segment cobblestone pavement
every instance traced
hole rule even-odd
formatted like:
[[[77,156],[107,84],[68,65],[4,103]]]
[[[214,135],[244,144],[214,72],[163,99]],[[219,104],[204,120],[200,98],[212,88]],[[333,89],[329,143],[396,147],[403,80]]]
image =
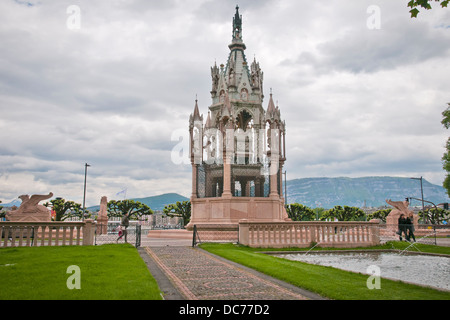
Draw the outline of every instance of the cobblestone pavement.
[[[187,300],[302,300],[319,298],[295,287],[275,281],[271,278],[256,273],[246,268],[210,254],[198,248],[175,246],[165,246],[163,247],[146,247],[145,251],[166,275],[177,289],[183,298]]]

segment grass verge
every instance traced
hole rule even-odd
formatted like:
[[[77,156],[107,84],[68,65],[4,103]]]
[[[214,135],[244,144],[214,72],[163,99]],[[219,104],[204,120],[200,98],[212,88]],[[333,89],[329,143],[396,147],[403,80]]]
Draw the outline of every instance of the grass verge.
[[[31,247],[9,248],[0,249],[0,277],[1,281],[0,300],[6,300],[157,300],[161,300],[160,291],[156,282],[134,246],[127,244],[117,245],[85,246],[41,247]],[[69,266],[78,266],[80,289],[69,289],[66,282],[76,283],[72,276],[76,276],[73,271],[67,272]]]
[[[341,251],[350,250],[394,250],[401,251],[405,250],[409,252],[424,253],[428,253],[443,254],[450,255],[450,247],[439,246],[416,243],[412,243],[404,241],[389,241],[384,244],[376,246],[369,247],[351,248],[323,248],[319,246],[315,247],[312,251],[324,251],[322,250],[330,251],[337,250]],[[312,248],[285,248],[281,249],[275,248],[266,248],[264,249],[256,248],[251,250],[262,252],[260,251],[308,251]]]
[[[386,279],[382,279],[380,290],[368,290],[367,285],[368,275],[350,272],[334,268],[309,264],[297,261],[293,261],[260,253],[268,249],[257,249],[231,244],[204,244],[200,247],[212,253],[289,283],[331,299],[340,300],[450,300],[450,293],[434,289]],[[392,249],[392,245],[403,247],[407,244],[387,244],[387,249]],[[421,246],[421,250],[433,250]],[[384,246],[380,246],[375,249],[383,249]],[[446,251],[446,249],[438,249],[438,251]]]

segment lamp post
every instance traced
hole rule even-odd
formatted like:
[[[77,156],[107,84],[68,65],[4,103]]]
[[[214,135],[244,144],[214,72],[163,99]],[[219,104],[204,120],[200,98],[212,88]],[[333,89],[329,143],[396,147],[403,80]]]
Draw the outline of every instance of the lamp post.
[[[420,180],[421,188],[421,193],[422,207],[422,211],[425,217],[424,207],[424,203],[423,190],[423,178],[422,176],[419,178],[409,178],[415,180]],[[424,222],[427,223],[427,220]]]
[[[85,164],[85,171],[84,188],[83,205],[82,221],[84,221],[85,211],[85,204],[86,192],[86,188],[87,172],[87,168],[91,166],[90,165],[86,163]]]

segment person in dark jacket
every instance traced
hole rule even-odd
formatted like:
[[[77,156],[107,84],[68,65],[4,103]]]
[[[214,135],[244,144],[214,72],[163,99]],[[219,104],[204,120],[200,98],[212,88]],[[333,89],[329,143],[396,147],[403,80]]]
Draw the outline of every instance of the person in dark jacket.
[[[401,241],[403,240],[402,235],[404,232],[405,236],[406,240],[408,236],[407,233],[406,226],[407,228],[406,222],[407,222],[404,214],[401,214],[398,220],[398,232],[397,232],[399,236],[400,241]]]
[[[116,241],[117,242],[123,237],[125,237],[125,242],[127,242],[127,229],[129,225],[129,214],[125,214],[122,218],[121,221],[122,233],[118,238]]]
[[[413,216],[412,214],[406,218],[406,232],[407,230],[406,240],[409,241],[410,241],[412,237],[415,243],[416,241],[414,233],[415,230],[413,222],[414,221]]]

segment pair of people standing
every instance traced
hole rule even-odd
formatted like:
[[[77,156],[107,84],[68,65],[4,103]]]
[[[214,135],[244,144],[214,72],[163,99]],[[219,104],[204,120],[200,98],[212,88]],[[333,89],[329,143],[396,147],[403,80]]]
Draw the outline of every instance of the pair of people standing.
[[[399,236],[400,241],[402,241],[402,234],[404,233],[406,242],[411,240],[411,237],[415,242],[416,240],[414,234],[415,229],[414,227],[413,220],[413,216],[412,214],[406,217],[404,214],[401,214],[398,220],[398,231],[397,233]]]

